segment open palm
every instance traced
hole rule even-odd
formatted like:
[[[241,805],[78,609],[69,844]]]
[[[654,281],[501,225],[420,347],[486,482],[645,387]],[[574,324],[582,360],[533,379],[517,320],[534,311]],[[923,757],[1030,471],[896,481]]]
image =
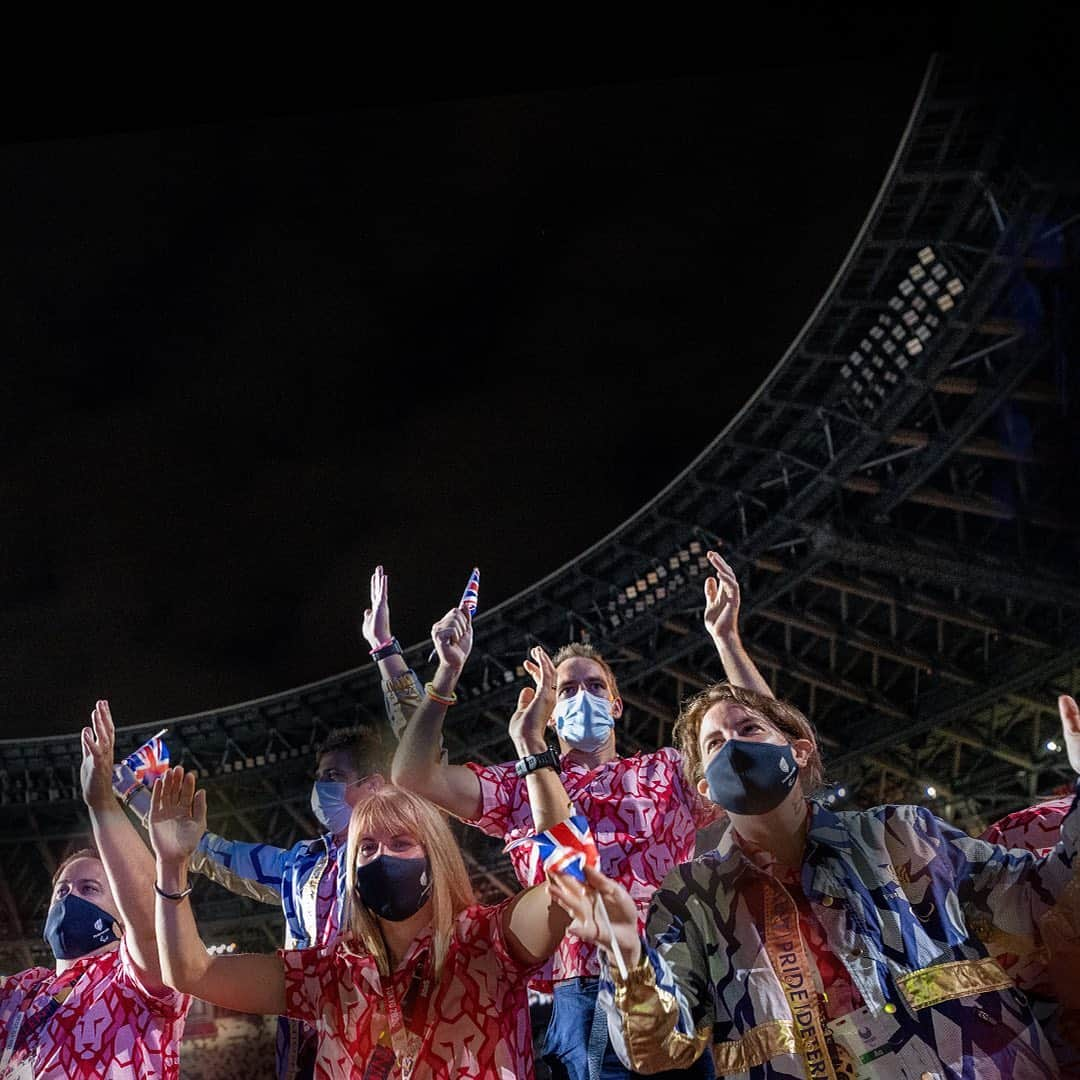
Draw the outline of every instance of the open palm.
[[[148,821],[151,843],[158,858],[164,861],[183,861],[193,853],[206,830],[206,796],[204,790],[195,791],[195,777],[178,766],[171,769],[154,784]]]

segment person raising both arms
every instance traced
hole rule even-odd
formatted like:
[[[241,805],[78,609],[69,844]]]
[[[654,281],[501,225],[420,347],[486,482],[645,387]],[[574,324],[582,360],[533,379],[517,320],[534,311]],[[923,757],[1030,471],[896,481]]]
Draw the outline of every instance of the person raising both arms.
[[[624,709],[613,670],[601,654],[589,645],[569,644],[550,658],[538,648],[526,666],[534,681],[537,703],[518,747],[519,761],[500,765],[446,764],[441,754],[443,717],[417,713],[400,737],[392,768],[393,782],[416,792],[468,823],[511,844],[533,834],[537,827],[523,771],[546,767],[557,770],[571,798],[591,828],[605,873],[623,883],[636,903],[643,924],[652,894],[669,870],[693,855],[696,832],[719,814],[685,779],[679,752],[671,747],[623,758],[618,752],[616,730]],[[534,985],[555,990],[552,1018],[544,1044],[544,1058],[556,1079],[585,1080],[593,1073],[606,1078],[631,1076],[612,1050],[596,1006],[598,960],[593,946],[567,937],[553,959],[552,970]],[[739,591],[734,573],[716,552],[708,554],[717,574],[705,582],[705,628],[714,641],[729,676],[769,692],[741,644],[738,632]],[[474,631],[464,610],[452,609],[431,630],[440,662],[431,684],[439,694],[457,680],[471,650]],[[523,886],[534,883],[537,872],[527,843],[510,848],[514,871]],[[558,740],[558,751],[547,748],[546,731],[550,726]],[[694,1067],[709,1076],[707,1062]]]
[[[333,944],[269,955],[209,956],[199,937],[189,901],[188,863],[205,828],[205,796],[179,768],[155,785],[149,819],[150,833],[157,859],[157,932],[162,969],[168,984],[221,1006],[245,1012],[286,1014],[304,1022],[318,1033],[314,1075],[319,1080],[388,1077],[422,1080],[518,1080],[532,1075],[532,1046],[526,992],[529,977],[552,955],[569,919],[540,885],[492,907],[475,904],[462,857],[442,813],[417,795],[387,784],[358,802],[351,813],[344,870],[348,884],[345,931]],[[549,828],[570,815],[570,802],[556,772],[540,769],[526,779],[539,821]],[[429,688],[413,721],[430,724],[444,713],[455,689],[453,679],[436,692]],[[531,719],[535,696],[523,690],[511,725],[513,738]]]
[[[1043,856],[1007,849],[970,837],[918,805],[892,805],[838,813],[806,799],[822,769],[814,730],[798,710],[784,703],[718,683],[685,704],[675,730],[685,755],[687,779],[729,814],[730,824],[717,849],[671,871],[654,898],[644,939],[633,899],[622,885],[590,870],[586,880],[603,899],[628,972],[606,971],[601,998],[619,1057],[630,1066],[648,1074],[695,1061],[710,1048],[719,1074],[739,1078],[838,1077],[1046,1078],[1060,1076],[1051,1047],[1023,996],[971,927],[972,913],[981,913],[1009,935],[1030,935],[1077,880],[1080,814],[1075,797],[1053,850]],[[548,888],[575,918],[570,931],[593,943],[611,941],[595,924],[590,891],[553,880]],[[1080,708],[1065,695],[1058,700],[1070,764],[1080,774]]]
[[[90,727],[82,729],[81,785],[96,845],[73,852],[57,867],[43,936],[55,956],[55,968],[34,968],[0,979],[0,1079],[5,1080],[176,1080],[179,1076],[179,1045],[191,998],[168,987],[162,982],[154,933],[154,859],[113,792],[114,727],[107,701],[101,700],[92,711]]]

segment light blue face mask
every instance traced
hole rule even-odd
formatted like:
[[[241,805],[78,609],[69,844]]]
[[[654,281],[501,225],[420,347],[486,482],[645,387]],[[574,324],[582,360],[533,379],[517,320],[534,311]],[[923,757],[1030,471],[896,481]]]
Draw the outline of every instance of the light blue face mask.
[[[336,836],[347,831],[353,808],[345,801],[345,793],[347,785],[343,782],[316,781],[312,789],[311,802],[312,812],[324,829]]]
[[[592,752],[603,746],[614,726],[614,719],[611,712],[612,701],[608,698],[591,694],[582,687],[573,697],[564,699],[557,703],[554,712],[558,734],[573,748],[585,752]]]

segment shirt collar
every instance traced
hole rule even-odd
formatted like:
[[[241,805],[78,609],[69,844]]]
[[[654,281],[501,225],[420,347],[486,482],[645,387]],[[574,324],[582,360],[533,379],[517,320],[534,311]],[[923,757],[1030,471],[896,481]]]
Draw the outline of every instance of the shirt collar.
[[[821,849],[837,851],[846,851],[851,849],[851,838],[841,816],[811,798],[808,802],[809,820],[807,834],[807,850],[804,862]],[[761,860],[757,857],[762,853],[748,850],[748,845],[737,835],[736,830],[729,825],[720,838],[716,850],[719,872],[724,875],[734,875],[747,864],[759,865]]]

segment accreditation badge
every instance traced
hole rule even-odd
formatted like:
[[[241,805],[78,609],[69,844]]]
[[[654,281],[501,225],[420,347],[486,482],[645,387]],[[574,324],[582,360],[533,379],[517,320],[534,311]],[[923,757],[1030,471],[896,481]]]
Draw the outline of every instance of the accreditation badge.
[[[833,1021],[828,1025],[836,1043],[844,1048],[854,1063],[856,1080],[920,1080],[926,1074],[939,1075],[942,1067],[941,1062],[928,1046],[916,1037],[905,1037],[900,1024],[893,1014],[881,1012],[874,1016],[865,1006]]]

